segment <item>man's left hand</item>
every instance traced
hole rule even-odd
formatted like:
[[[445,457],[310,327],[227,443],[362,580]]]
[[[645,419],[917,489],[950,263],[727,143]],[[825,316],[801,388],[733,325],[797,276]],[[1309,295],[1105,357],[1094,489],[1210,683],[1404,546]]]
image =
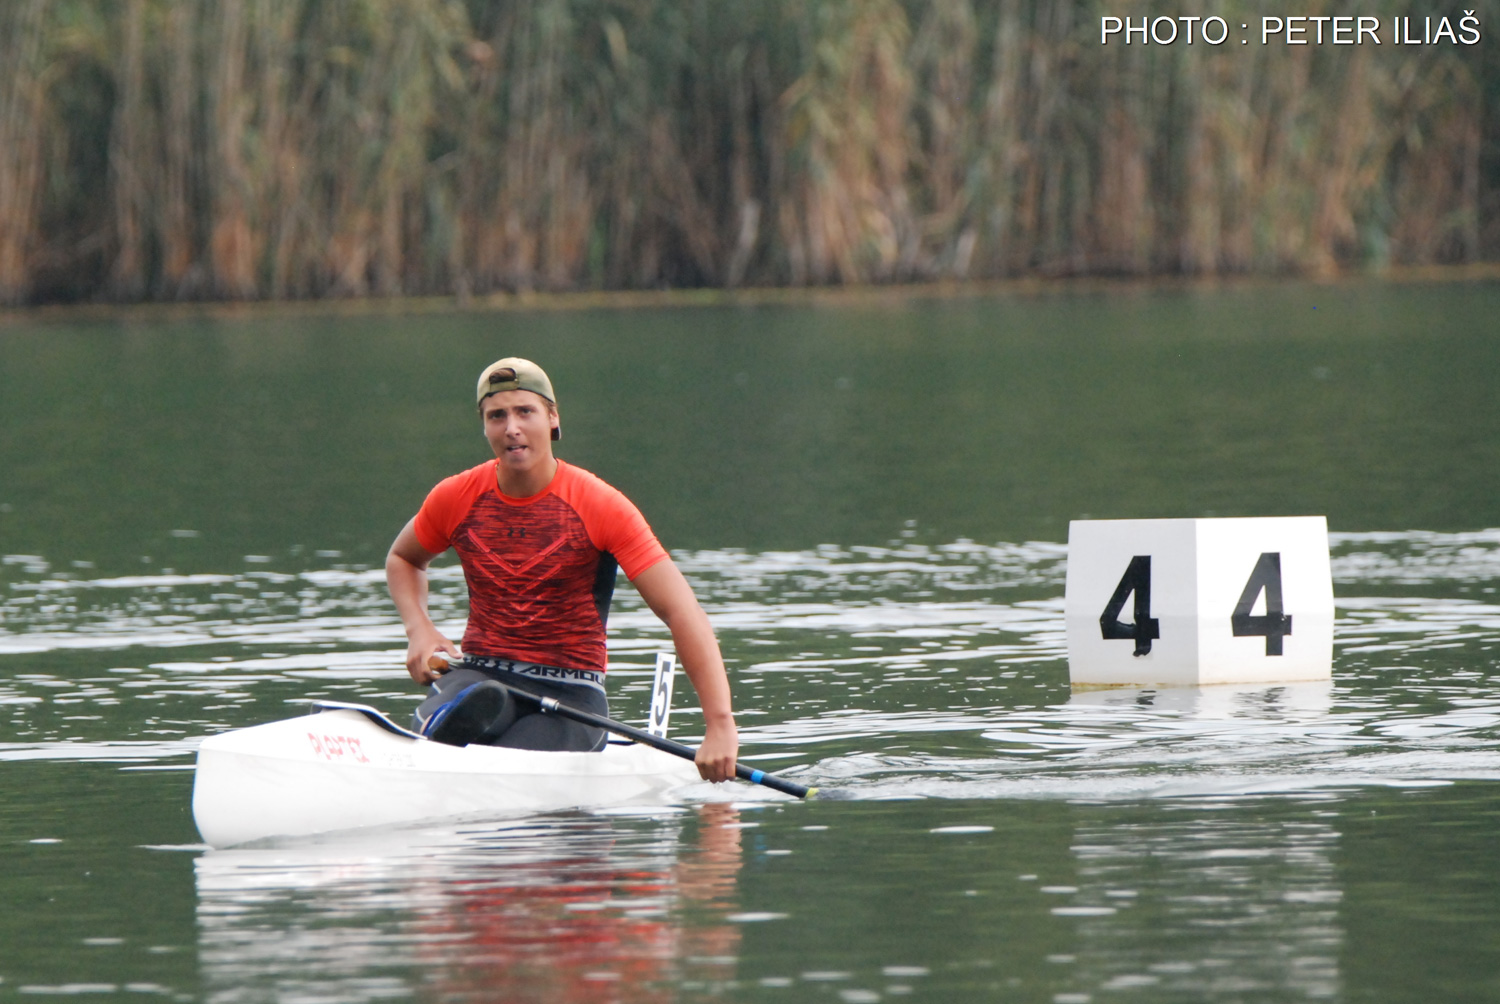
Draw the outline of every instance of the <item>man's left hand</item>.
[[[738,747],[737,731],[732,721],[725,723],[711,723],[707,728],[705,737],[696,754],[695,761],[702,778],[715,783],[732,779],[735,775]]]

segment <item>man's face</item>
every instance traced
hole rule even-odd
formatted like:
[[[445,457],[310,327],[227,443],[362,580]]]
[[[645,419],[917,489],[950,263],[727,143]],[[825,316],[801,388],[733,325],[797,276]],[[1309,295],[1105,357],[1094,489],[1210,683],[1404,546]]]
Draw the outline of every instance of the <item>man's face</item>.
[[[558,418],[545,399],[533,392],[524,390],[495,392],[484,399],[481,410],[485,435],[495,455],[508,469],[525,472],[551,456],[551,433],[558,425]]]

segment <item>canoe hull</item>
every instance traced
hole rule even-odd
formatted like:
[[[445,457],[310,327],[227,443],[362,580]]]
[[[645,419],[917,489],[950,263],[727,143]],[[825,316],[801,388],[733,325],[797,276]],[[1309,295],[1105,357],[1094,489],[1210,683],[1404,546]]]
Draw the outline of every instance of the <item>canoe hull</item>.
[[[306,837],[322,833],[443,818],[517,815],[581,807],[665,803],[671,791],[699,779],[693,764],[642,745],[613,745],[598,753],[539,752],[475,746],[461,748],[395,734],[354,710],[334,710],[225,733],[205,739],[198,753],[193,796],[194,819],[205,842],[216,848],[275,838]]]

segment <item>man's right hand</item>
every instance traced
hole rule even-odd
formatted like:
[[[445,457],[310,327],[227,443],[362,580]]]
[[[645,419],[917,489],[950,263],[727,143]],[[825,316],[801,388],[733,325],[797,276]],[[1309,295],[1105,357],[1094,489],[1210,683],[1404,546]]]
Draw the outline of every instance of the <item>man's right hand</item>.
[[[415,533],[415,517],[398,534],[387,555],[385,567],[388,588],[409,639],[405,664],[414,682],[425,685],[432,682],[441,674],[429,667],[428,659],[437,652],[445,652],[456,657],[460,654],[458,648],[435,627],[428,613],[428,583],[426,569],[436,554],[423,548]]]
[[[435,653],[444,652],[455,658],[461,657],[461,653],[457,646],[434,628],[430,631],[421,632],[409,640],[406,656],[406,667],[411,678],[417,683],[425,685],[437,680],[444,671],[432,668],[429,661]]]

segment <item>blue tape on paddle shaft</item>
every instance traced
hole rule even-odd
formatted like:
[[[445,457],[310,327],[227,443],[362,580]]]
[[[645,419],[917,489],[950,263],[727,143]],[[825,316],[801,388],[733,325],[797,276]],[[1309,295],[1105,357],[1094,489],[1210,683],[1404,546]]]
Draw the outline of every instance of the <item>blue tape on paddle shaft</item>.
[[[753,783],[759,784],[765,776],[763,771],[756,769],[751,772],[749,780]]]

